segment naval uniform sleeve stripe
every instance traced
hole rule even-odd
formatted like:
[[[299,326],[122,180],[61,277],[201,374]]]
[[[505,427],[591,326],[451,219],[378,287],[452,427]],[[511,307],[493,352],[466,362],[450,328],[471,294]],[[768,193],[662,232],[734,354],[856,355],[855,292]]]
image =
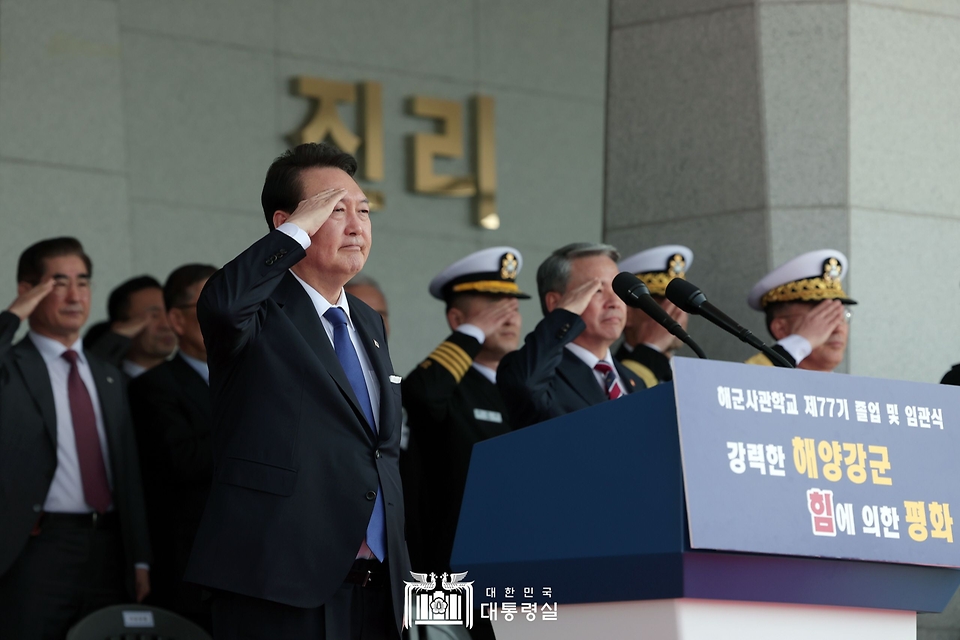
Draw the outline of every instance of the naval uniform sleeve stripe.
[[[457,361],[462,363],[465,367],[464,372],[472,365],[473,360],[460,346],[448,341],[444,341],[436,350],[442,350]]]
[[[429,358],[435,361],[449,371],[455,378],[458,382],[466,372],[464,368],[438,349],[430,354]]]
[[[469,364],[453,350],[446,347],[446,342],[435,349],[434,354],[442,355],[451,363],[452,363],[459,372],[459,376],[463,376],[469,367]]]

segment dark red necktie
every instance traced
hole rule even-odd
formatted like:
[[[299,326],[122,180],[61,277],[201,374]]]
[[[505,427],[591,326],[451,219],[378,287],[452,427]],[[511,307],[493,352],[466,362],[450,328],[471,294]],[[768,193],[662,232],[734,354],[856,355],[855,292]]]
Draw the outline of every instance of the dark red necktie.
[[[89,392],[80,376],[77,364],[78,354],[72,350],[68,350],[62,355],[70,364],[67,387],[83,490],[86,503],[101,514],[106,512],[112,501],[99,435],[97,429],[95,412]]]
[[[594,368],[604,376],[605,386],[605,390],[609,399],[613,400],[618,398],[622,395],[622,391],[617,381],[616,375],[612,366],[604,361],[599,361]]]

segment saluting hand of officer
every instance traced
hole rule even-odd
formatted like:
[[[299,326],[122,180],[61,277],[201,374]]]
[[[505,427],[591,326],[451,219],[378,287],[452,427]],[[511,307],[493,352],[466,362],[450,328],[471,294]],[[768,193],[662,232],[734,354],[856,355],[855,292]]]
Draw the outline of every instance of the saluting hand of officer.
[[[519,306],[517,298],[504,298],[491,305],[484,307],[471,316],[466,318],[466,322],[475,326],[482,330],[487,338],[497,333],[498,330],[512,319],[519,313]]]
[[[336,206],[346,192],[344,188],[330,188],[322,191],[311,197],[301,201],[293,213],[286,217],[281,212],[274,213],[274,223],[277,227],[284,222],[292,222],[312,237],[328,219]]]
[[[799,320],[793,332],[807,339],[813,349],[825,344],[838,327],[845,322],[845,307],[839,300],[825,300],[815,306]]]

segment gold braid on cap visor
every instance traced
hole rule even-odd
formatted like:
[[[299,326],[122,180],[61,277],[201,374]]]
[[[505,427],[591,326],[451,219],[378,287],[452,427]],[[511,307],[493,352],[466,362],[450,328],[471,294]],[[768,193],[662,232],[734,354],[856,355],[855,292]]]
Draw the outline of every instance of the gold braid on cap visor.
[[[669,283],[676,277],[684,279],[684,275],[678,275],[668,272],[649,272],[645,273],[634,274],[647,286],[651,295],[665,296],[666,288]]]
[[[452,293],[472,292],[487,293],[521,293],[516,283],[512,282],[496,281],[475,281],[458,284],[452,287]]]
[[[846,298],[847,296],[842,287],[839,279],[831,278],[815,277],[791,282],[779,286],[769,291],[763,295],[760,301],[762,307],[766,307],[771,304],[784,302],[803,301],[819,301],[831,299]]]

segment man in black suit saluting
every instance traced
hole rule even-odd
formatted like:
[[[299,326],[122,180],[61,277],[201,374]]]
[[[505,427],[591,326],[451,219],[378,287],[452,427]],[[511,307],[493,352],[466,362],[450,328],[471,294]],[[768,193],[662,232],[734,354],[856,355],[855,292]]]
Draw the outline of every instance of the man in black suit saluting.
[[[207,350],[214,410],[214,480],[185,578],[214,590],[213,621],[215,637],[281,639],[399,638],[404,580],[409,576],[398,460],[401,410],[399,377],[394,375],[381,316],[342,288],[364,265],[371,246],[370,204],[352,177],[358,167],[353,157],[325,144],[305,144],[281,155],[268,170],[261,199],[270,232],[211,278],[202,293],[197,308]]]
[[[497,370],[497,383],[515,428],[524,427],[601,403],[647,387],[642,380],[611,357],[610,347],[619,337],[625,325],[626,306],[612,289],[612,280],[618,273],[619,252],[610,245],[581,242],[567,245],[554,251],[538,268],[537,279],[539,297],[544,318],[526,338],[522,348],[503,357]]]
[[[92,266],[79,241],[68,237],[43,240],[23,251],[17,270],[18,298],[0,317],[0,638],[23,640],[61,639],[75,622],[98,608],[124,601],[129,593],[141,601],[149,591],[150,554],[137,454],[121,371],[85,352],[79,334],[89,315]],[[16,345],[10,344],[22,320],[29,320],[30,333]]]

